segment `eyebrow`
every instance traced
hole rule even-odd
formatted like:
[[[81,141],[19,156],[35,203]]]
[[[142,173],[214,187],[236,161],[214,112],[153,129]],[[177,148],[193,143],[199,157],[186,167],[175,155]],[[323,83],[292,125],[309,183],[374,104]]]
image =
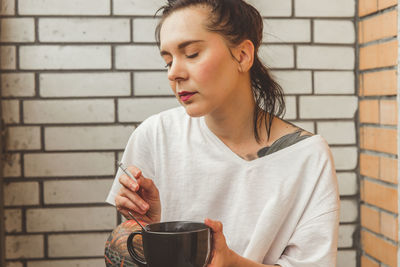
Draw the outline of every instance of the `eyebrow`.
[[[205,42],[202,40],[191,40],[183,42],[178,45],[178,49],[181,50],[190,45],[194,43]],[[164,50],[160,51],[160,53],[161,56],[167,55],[171,55],[172,54]]]

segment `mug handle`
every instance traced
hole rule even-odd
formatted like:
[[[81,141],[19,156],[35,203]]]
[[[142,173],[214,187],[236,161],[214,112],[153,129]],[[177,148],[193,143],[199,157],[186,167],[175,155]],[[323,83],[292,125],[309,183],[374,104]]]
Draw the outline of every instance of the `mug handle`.
[[[135,231],[137,232],[132,232],[129,236],[127,240],[127,245],[128,251],[135,263],[142,265],[147,266],[147,262],[139,256],[136,253],[134,249],[132,243],[133,245],[133,240],[134,236],[139,235],[140,235],[143,237],[141,231]]]

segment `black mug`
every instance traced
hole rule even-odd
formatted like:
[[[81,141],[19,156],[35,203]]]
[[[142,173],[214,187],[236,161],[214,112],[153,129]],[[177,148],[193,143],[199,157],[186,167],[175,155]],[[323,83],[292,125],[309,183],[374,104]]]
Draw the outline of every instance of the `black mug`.
[[[128,250],[134,262],[140,266],[155,267],[203,267],[207,265],[210,259],[212,247],[212,240],[211,229],[205,223],[182,221],[166,222],[150,224],[145,227],[146,231],[137,231],[130,234],[127,240],[127,244]],[[133,244],[133,238],[137,235],[141,235],[143,245],[144,259],[139,256],[134,249]]]

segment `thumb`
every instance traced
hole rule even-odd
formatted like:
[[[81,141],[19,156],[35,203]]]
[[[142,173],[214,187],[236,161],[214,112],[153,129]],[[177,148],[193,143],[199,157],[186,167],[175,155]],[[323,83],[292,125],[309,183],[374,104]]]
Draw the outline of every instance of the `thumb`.
[[[222,233],[223,231],[223,226],[221,222],[219,221],[215,221],[208,218],[206,218],[204,222],[205,224],[211,228],[214,234]]]
[[[145,190],[147,192],[151,194],[156,193],[158,193],[158,190],[154,183],[154,182],[152,179],[146,178],[142,175],[136,179],[140,187],[141,188]]]

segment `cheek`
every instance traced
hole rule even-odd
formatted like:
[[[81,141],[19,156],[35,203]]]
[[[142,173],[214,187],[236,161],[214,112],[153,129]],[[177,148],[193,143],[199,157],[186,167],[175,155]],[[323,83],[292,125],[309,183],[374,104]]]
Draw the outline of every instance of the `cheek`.
[[[199,64],[196,73],[199,82],[200,81],[206,83],[218,84],[223,81],[226,77],[226,72],[229,71],[229,59],[217,55],[213,55],[211,56],[210,56],[205,60]]]

